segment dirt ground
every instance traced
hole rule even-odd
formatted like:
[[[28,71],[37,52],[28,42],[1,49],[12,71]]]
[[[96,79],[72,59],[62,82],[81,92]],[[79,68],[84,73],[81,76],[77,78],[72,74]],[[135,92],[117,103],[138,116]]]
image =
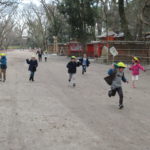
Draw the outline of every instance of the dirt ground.
[[[125,107],[122,111],[118,109],[118,96],[110,98],[106,95],[109,88],[106,84],[103,79],[106,75],[107,70],[109,66],[92,63],[84,77],[81,73],[81,68],[78,69],[77,78],[76,76],[77,87],[75,88],[68,86],[68,79],[66,66],[68,59],[64,57],[54,56],[50,56],[47,63],[43,62],[39,64],[38,70],[36,74],[34,83],[29,82],[28,79],[29,74],[25,59],[31,57],[31,52],[27,51],[16,51],[8,53],[8,61],[7,79],[6,83],[0,83],[0,150],[150,150],[150,72],[142,73],[136,89],[131,89],[131,77],[130,72],[126,69],[126,75],[130,82],[129,84],[124,84],[124,103]]]

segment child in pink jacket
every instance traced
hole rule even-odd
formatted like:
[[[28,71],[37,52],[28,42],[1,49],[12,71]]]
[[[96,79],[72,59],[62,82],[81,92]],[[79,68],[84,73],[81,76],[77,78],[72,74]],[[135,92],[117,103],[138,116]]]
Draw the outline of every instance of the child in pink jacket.
[[[132,71],[132,84],[133,88],[136,88],[135,84],[135,80],[136,82],[139,78],[140,70],[144,71],[145,73],[145,71],[144,67],[140,64],[139,59],[137,57],[133,57],[132,61],[133,63],[131,67],[128,69]]]

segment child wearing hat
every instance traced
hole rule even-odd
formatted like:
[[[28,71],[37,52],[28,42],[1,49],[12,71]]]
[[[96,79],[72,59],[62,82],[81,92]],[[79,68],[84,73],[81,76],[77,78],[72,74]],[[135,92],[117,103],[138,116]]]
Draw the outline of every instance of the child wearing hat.
[[[123,94],[122,85],[122,81],[128,83],[128,82],[125,77],[124,72],[124,70],[127,66],[122,62],[117,63],[119,64],[114,64],[115,67],[112,69],[108,71],[109,76],[113,76],[111,85],[111,89],[108,93],[108,95],[109,97],[117,95],[115,94],[118,93],[119,97],[119,109],[122,109],[124,107],[123,102]]]
[[[69,80],[68,81],[72,83],[73,87],[77,86],[76,85],[75,80],[75,75],[77,71],[77,67],[81,66],[79,65],[81,64],[77,61],[75,56],[73,56],[72,55],[71,60],[67,65],[69,77]]]
[[[1,59],[0,59],[0,71],[2,72],[0,73],[0,80],[3,80],[4,83],[6,81],[6,70],[7,70],[7,58],[6,58],[6,54],[5,53],[1,53]],[[3,78],[3,79],[2,79]]]
[[[31,72],[30,73],[29,81],[34,81],[34,77],[36,70],[36,69],[38,66],[38,62],[35,56],[36,55],[32,55],[31,59],[29,60],[30,59],[26,59],[27,64],[29,64],[29,69],[27,69]]]
[[[145,68],[141,65],[139,59],[137,57],[133,57],[132,62],[132,66],[128,69],[132,71],[132,87],[135,88],[136,88],[135,84],[136,83],[134,82],[139,80],[140,69],[141,70],[145,72]]]

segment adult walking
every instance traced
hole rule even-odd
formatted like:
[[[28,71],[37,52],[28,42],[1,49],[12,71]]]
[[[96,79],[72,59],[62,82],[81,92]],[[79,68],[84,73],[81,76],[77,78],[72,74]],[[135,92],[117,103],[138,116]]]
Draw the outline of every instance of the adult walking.
[[[29,60],[30,59],[26,59],[27,64],[29,64],[29,68],[30,74],[29,81],[34,81],[34,76],[38,66],[38,62],[35,56],[36,55],[32,55],[31,59]]]

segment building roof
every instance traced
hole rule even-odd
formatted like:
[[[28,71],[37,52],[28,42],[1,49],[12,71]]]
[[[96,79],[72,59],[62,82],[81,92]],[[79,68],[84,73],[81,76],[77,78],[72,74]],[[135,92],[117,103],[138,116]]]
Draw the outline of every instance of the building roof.
[[[109,36],[115,36],[117,34],[115,32],[111,31],[107,32],[104,32],[100,35],[97,36],[97,38],[101,38]]]
[[[101,33],[103,34],[97,36],[97,38],[104,38],[108,36],[112,36],[117,38],[124,37],[124,33],[122,32],[118,33],[118,34],[112,31],[107,32],[109,33],[105,32]]]

